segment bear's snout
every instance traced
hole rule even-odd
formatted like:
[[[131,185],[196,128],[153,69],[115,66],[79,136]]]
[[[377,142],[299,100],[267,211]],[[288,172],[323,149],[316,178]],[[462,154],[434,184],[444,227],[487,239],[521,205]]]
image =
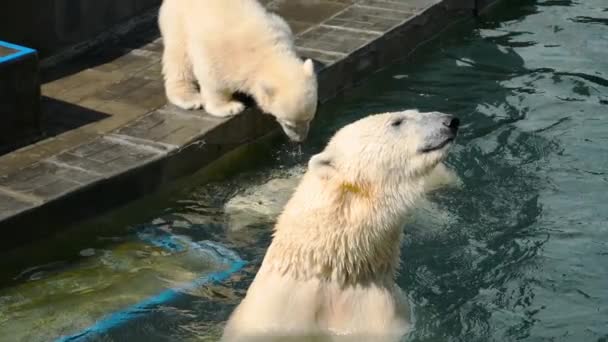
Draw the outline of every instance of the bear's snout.
[[[459,118],[449,115],[444,119],[443,124],[444,126],[448,127],[453,134],[456,134],[458,130],[460,125],[460,121]]]

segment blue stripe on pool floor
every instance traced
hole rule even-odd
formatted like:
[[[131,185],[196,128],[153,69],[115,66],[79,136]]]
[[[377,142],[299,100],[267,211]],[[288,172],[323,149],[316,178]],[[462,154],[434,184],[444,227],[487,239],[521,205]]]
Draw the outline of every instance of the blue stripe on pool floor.
[[[29,48],[10,43],[3,41],[0,40],[0,46],[8,48],[17,51],[14,53],[6,56],[0,57],[0,63],[8,62],[29,54],[36,53],[36,50]]]
[[[168,289],[155,296],[149,298],[121,311],[115,312],[98,321],[93,325],[80,332],[70,336],[64,336],[54,341],[57,342],[75,342],[82,341],[95,335],[104,334],[137,318],[144,317],[153,307],[173,301],[179,298],[185,292],[195,289],[208,284],[221,282],[243,269],[247,263],[241,259],[236,253],[224,247],[209,241],[205,241],[200,244],[196,244],[199,248],[203,248],[201,244],[211,248],[217,255],[221,262],[230,266],[227,270],[215,272],[201,277],[180,287]]]

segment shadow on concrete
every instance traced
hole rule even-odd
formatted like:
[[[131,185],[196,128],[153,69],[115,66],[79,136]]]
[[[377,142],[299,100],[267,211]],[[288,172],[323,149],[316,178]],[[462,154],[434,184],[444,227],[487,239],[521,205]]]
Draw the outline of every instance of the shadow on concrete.
[[[45,138],[56,136],[63,133],[104,119],[110,117],[108,114],[52,98],[44,96],[41,99],[43,115],[43,127],[45,131]]]
[[[5,14],[0,21],[0,33],[3,39],[26,46],[37,49],[43,58],[50,56],[70,46],[90,40],[121,24],[135,20],[142,14],[159,6],[162,0],[109,0],[105,1],[89,0],[70,1],[62,0],[25,0],[21,1],[5,1],[0,4],[0,12]]]

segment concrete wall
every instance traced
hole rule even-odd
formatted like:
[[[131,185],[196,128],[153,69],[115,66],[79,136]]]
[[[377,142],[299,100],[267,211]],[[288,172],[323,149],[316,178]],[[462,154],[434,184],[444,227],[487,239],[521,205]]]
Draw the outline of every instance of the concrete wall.
[[[49,56],[61,49],[90,39],[110,28],[160,4],[162,0],[20,0],[16,1],[4,1],[0,3],[0,13],[6,14],[0,22],[0,39],[8,41],[38,49],[42,58]]]
[[[20,47],[9,48],[7,43],[0,42],[0,155],[20,147],[41,136],[40,85],[38,75],[38,61],[36,52],[29,49],[24,49]]]

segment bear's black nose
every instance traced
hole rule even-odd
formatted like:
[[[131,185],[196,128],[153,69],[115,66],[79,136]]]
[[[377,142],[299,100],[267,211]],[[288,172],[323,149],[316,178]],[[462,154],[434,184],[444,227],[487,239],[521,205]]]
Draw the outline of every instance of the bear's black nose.
[[[459,119],[455,117],[449,116],[444,120],[443,124],[447,127],[454,133],[456,133],[458,130],[460,124],[460,120]]]

